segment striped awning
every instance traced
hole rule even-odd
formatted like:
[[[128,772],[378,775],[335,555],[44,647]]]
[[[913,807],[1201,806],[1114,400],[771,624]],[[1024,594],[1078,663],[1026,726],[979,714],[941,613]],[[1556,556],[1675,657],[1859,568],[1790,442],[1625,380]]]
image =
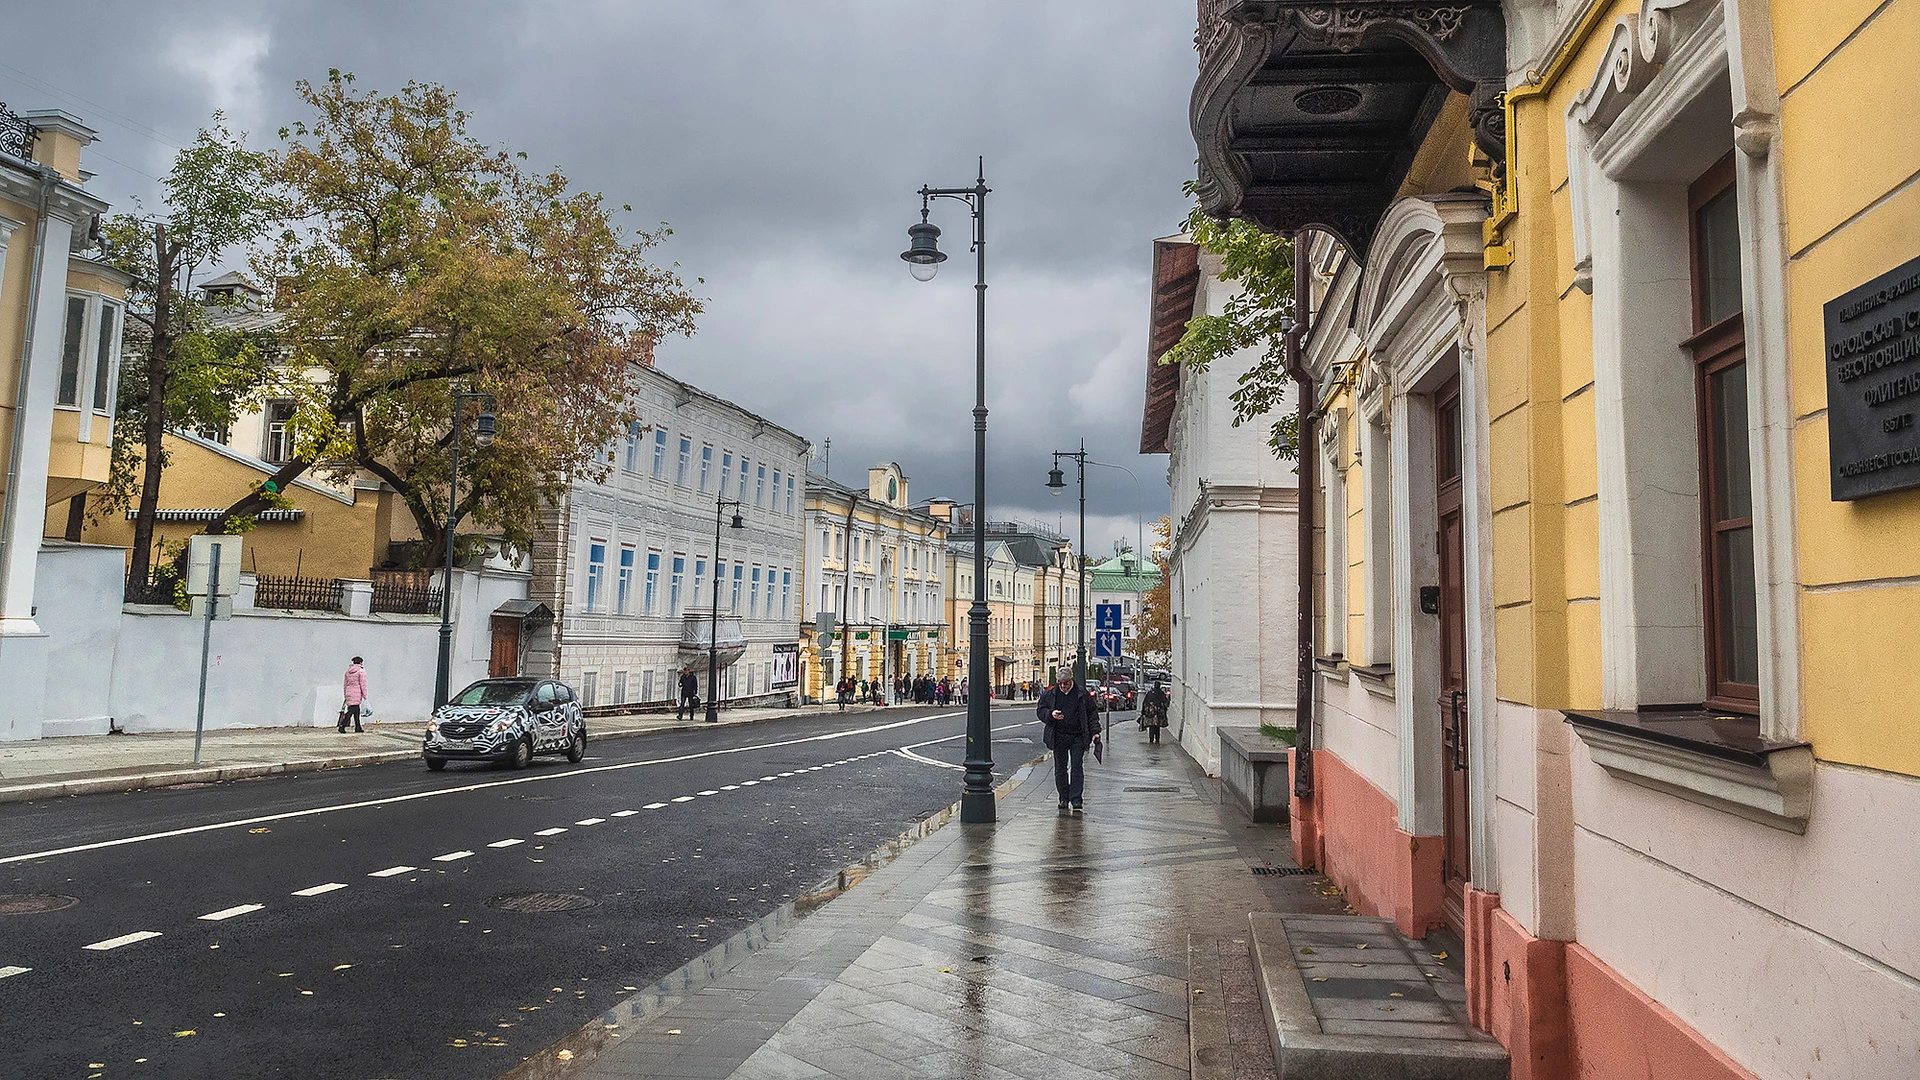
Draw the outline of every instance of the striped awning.
[[[162,522],[211,522],[219,520],[227,513],[224,509],[201,508],[197,509],[156,509],[155,520]],[[260,511],[252,515],[258,522],[292,521],[302,520],[305,512],[302,508],[270,509]],[[125,516],[130,521],[137,517],[137,509],[127,509]]]

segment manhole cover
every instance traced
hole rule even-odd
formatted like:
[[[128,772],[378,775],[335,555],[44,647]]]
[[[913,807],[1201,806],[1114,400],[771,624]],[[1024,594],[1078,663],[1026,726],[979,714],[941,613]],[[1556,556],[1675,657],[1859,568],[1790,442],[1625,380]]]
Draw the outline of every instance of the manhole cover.
[[[0,916],[33,914],[61,910],[77,904],[77,898],[55,894],[0,894]]]
[[[1169,793],[1178,792],[1181,788],[1169,786],[1142,786],[1140,787],[1126,787],[1122,790],[1126,792],[1152,792]]]
[[[1251,868],[1251,872],[1255,875],[1264,876],[1300,876],[1312,874],[1314,871],[1306,868],[1292,867],[1260,866]]]
[[[569,911],[594,906],[596,901],[584,895],[547,892],[518,892],[491,897],[484,902],[489,906],[498,909],[526,913],[545,913]]]

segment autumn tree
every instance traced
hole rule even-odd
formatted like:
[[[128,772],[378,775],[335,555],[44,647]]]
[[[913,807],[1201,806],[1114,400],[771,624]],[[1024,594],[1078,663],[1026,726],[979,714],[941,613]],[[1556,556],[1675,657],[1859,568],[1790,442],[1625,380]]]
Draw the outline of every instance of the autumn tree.
[[[293,397],[293,454],[271,479],[227,508],[228,518],[252,514],[301,473],[367,470],[398,492],[426,540],[424,559],[433,564],[445,554],[448,509],[525,547],[543,503],[551,503],[572,476],[604,473],[603,449],[637,419],[629,400],[630,365],[644,361],[653,340],[691,332],[700,306],[673,271],[647,259],[671,230],[628,231],[601,195],[575,191],[562,171],[530,172],[522,155],[484,144],[468,134],[468,116],[443,86],[410,82],[396,93],[362,92],[351,75],[334,71],[322,82],[297,84],[313,116],[280,132],[283,146],[269,157],[268,172],[288,200],[294,222],[259,262],[262,275],[278,282],[279,333],[300,379]],[[464,492],[449,492],[454,392],[461,389],[489,394],[500,420],[498,438],[482,452],[467,422],[459,451]]]
[[[1213,362],[1246,349],[1259,349],[1257,363],[1240,375],[1231,399],[1234,409],[1233,426],[1265,417],[1281,404],[1288,382],[1284,339],[1293,319],[1293,246],[1291,238],[1266,231],[1244,220],[1219,222],[1196,208],[1190,214],[1184,229],[1196,244],[1222,258],[1221,280],[1238,284],[1241,290],[1226,302],[1220,315],[1198,315],[1189,320],[1182,338],[1160,358],[1162,364],[1179,364],[1197,372],[1206,370]],[[1280,459],[1293,460],[1297,453],[1297,415],[1284,413],[1269,424],[1268,439],[1271,450]]]
[[[1159,571],[1158,582],[1143,595],[1141,614],[1136,627],[1136,649],[1143,656],[1169,657],[1171,652],[1171,573],[1170,560],[1172,525],[1170,517],[1163,514],[1152,527],[1157,539],[1150,547],[1149,555]]]
[[[224,430],[268,378],[271,333],[235,325],[193,295],[194,276],[223,255],[257,240],[279,217],[279,204],[265,184],[263,155],[245,149],[244,139],[227,131],[218,112],[209,128],[200,129],[193,143],[180,151],[162,184],[163,214],[153,218],[139,213],[114,216],[102,224],[103,260],[131,275],[109,482],[92,505],[92,517],[134,509],[134,534],[129,571],[130,588],[142,587],[148,579],[162,473],[168,462],[163,436],[179,429]]]

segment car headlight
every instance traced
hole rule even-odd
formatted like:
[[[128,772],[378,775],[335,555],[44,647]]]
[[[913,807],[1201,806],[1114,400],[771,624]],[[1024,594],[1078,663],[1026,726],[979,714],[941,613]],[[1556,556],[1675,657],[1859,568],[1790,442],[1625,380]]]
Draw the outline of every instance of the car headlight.
[[[488,728],[489,732],[495,734],[504,733],[510,730],[512,726],[511,720],[503,718],[494,721]]]

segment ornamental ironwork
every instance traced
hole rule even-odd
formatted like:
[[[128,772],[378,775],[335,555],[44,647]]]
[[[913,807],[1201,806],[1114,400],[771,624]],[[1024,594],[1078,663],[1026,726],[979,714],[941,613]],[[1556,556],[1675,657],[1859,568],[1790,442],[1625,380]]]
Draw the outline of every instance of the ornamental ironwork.
[[[0,102],[0,151],[25,159],[30,157],[36,129],[24,119],[9,109],[4,102]]]

